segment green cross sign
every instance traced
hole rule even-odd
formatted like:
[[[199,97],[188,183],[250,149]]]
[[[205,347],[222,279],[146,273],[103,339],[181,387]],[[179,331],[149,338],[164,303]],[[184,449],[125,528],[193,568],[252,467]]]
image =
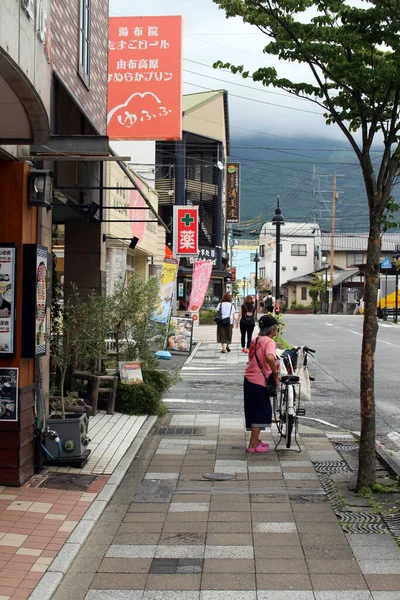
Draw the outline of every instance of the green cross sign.
[[[191,226],[189,225],[194,222],[194,218],[188,213],[187,213],[181,218],[181,222],[184,223],[185,226],[187,227]]]

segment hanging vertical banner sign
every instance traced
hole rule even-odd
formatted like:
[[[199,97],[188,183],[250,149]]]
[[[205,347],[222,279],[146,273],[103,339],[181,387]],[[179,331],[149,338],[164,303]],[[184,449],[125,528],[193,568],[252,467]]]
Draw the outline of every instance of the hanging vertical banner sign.
[[[240,163],[233,163],[231,162],[227,164],[227,190],[226,223],[240,223]]]
[[[198,207],[178,206],[174,206],[173,236],[174,238],[174,251],[176,256],[198,256]]]
[[[191,312],[198,312],[202,306],[209,284],[213,266],[213,261],[196,261],[194,265],[192,285],[188,310]]]
[[[169,259],[165,258],[163,262],[159,286],[158,296],[156,302],[156,308],[152,315],[151,319],[156,322],[166,324],[169,320],[176,277],[178,269],[178,261],[174,259]]]
[[[0,358],[11,358],[14,353],[15,321],[15,282],[16,260],[16,249],[14,244],[0,244]]]
[[[48,250],[46,247],[34,244],[24,244],[23,249],[23,295],[22,318],[22,327],[23,333],[21,347],[21,354],[23,358],[33,358],[45,355],[47,343],[46,320],[48,276]]]
[[[156,16],[154,17],[110,17],[109,22],[108,96],[107,133],[110,139],[160,140],[171,139],[182,140],[182,16]]]

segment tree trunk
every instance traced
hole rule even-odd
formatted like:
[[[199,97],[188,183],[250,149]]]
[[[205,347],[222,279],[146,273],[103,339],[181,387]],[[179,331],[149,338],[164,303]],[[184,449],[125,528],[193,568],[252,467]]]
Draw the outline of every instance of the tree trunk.
[[[361,433],[359,455],[359,466],[356,490],[373,485],[375,481],[375,408],[374,385],[374,369],[376,342],[378,329],[376,304],[377,300],[380,270],[380,253],[381,249],[380,228],[380,220],[371,218],[367,255],[367,263],[365,273],[364,316],[360,379],[360,401]]]

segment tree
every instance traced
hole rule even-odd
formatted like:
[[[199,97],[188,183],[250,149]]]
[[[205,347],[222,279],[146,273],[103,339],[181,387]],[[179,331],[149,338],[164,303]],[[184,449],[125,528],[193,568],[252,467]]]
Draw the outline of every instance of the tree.
[[[396,0],[373,0],[354,6],[344,0],[219,0],[212,0],[231,17],[241,16],[245,22],[255,26],[269,38],[263,53],[277,56],[279,59],[308,66],[312,79],[308,81],[294,81],[279,77],[275,68],[263,66],[251,73],[241,66],[218,62],[213,66],[221,68],[229,68],[232,72],[281,89],[297,97],[306,99],[322,108],[327,125],[336,124],[350,144],[359,162],[364,182],[369,213],[369,234],[365,275],[365,310],[363,328],[360,383],[361,432],[357,489],[374,484],[375,439],[374,357],[377,335],[376,305],[380,270],[381,232],[394,225],[394,214],[400,208],[390,195],[399,167],[400,151],[399,116],[400,82],[399,54],[400,50],[400,9]],[[371,156],[372,145],[377,138],[382,151],[378,161]]]
[[[326,288],[327,284],[323,277],[317,273],[313,273],[313,277],[310,283],[309,295],[312,299],[313,303],[314,313],[318,312],[317,311],[317,303],[319,300],[319,310],[322,310],[322,299],[326,292]]]

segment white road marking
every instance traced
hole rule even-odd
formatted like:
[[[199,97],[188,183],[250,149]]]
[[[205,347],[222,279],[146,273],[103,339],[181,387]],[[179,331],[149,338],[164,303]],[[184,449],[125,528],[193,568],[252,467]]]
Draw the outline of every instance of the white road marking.
[[[362,337],[362,333],[357,332],[352,330],[347,330],[350,332],[357,335]]]
[[[331,423],[321,419],[308,417],[304,416],[298,416],[299,419],[303,419],[312,421],[316,422],[335,428],[339,429],[339,426],[335,425]]]
[[[327,322],[326,321],[325,325],[331,327],[335,327],[335,325]]]

